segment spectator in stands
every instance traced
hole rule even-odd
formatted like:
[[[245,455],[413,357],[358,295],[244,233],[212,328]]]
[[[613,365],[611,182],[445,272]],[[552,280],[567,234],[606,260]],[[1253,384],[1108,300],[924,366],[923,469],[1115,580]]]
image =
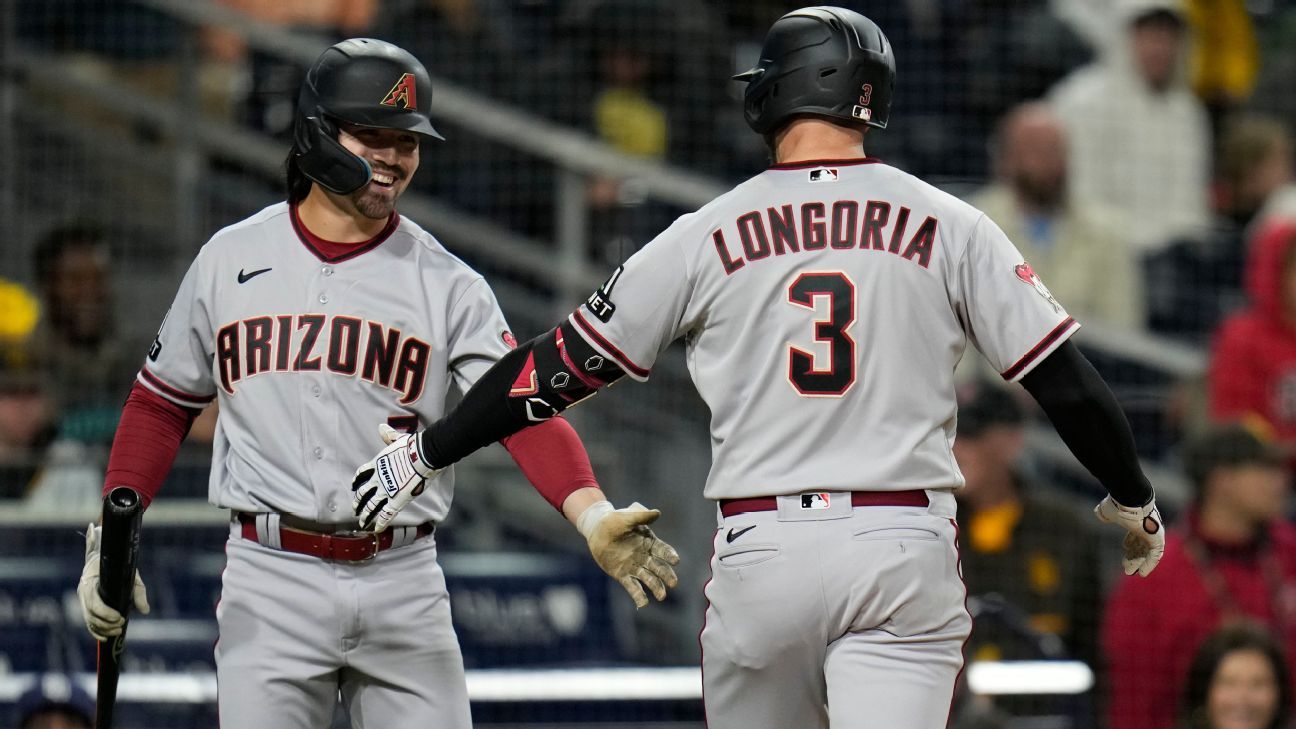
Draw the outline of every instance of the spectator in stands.
[[[1249,250],[1245,275],[1248,308],[1226,319],[1214,336],[1208,373],[1209,413],[1215,419],[1257,418],[1273,428],[1281,442],[1296,446],[1296,244],[1296,222],[1275,221],[1257,231]]]
[[[1274,198],[1296,196],[1293,168],[1293,140],[1290,132],[1283,122],[1275,118],[1257,115],[1240,115],[1229,120],[1221,134],[1214,195],[1216,210],[1240,230],[1245,230],[1256,218],[1269,214],[1274,204],[1280,208],[1285,206]]]
[[[217,30],[210,32],[205,40],[210,52],[219,59],[227,61],[246,55],[249,65],[249,86],[243,104],[242,116],[247,124],[281,139],[289,139],[292,131],[296,93],[305,68],[279,55],[255,50],[249,52],[238,37]],[[280,26],[286,30],[297,31],[323,39],[320,47],[347,37],[363,35],[373,22],[381,0],[217,0],[222,4],[245,14],[256,20]]]
[[[92,729],[95,706],[94,699],[69,676],[52,674],[43,677],[19,697],[16,708],[16,729]]]
[[[419,0],[415,2],[391,3],[380,12],[370,34],[409,50],[436,77],[446,78],[466,90],[496,102],[513,102],[518,94],[520,60],[514,49],[515,29],[511,4],[505,0]],[[524,201],[533,159],[514,153],[504,144],[492,142],[467,125],[438,121],[438,129],[452,143],[436,149],[436,173],[417,175],[413,186],[464,210],[489,217],[511,219],[509,207]],[[552,193],[544,197],[544,204],[553,206]]]
[[[1239,424],[1216,425],[1189,444],[1183,460],[1195,497],[1185,519],[1170,532],[1165,555],[1157,570],[1145,579],[1123,579],[1109,604],[1101,633],[1110,676],[1110,729],[1173,729],[1175,708],[1182,699],[1193,654],[1204,639],[1225,622],[1247,617],[1260,621],[1276,632],[1290,656],[1296,648],[1296,530],[1282,518],[1289,489],[1283,451]]]
[[[1222,121],[1225,115],[1247,100],[1255,86],[1260,66],[1260,59],[1254,25],[1245,0],[1186,0],[1188,21],[1193,32],[1193,47],[1191,69],[1191,82],[1196,93],[1207,105],[1215,121]]]
[[[1267,629],[1249,622],[1240,622],[1223,627],[1205,640],[1197,651],[1189,670],[1179,729],[1283,729],[1290,725],[1291,685],[1290,673],[1281,645]]]
[[[55,435],[55,405],[29,353],[22,346],[6,345],[0,348],[0,498],[23,498],[39,474],[43,454]]]
[[[1068,127],[1070,148],[1070,187],[1080,199],[1099,202],[1123,215],[1115,222],[1124,228],[1137,253],[1145,255],[1159,251],[1177,238],[1200,236],[1206,224],[1208,207],[1207,185],[1210,167],[1210,130],[1205,108],[1188,87],[1184,65],[1187,42],[1183,9],[1177,0],[1123,0],[1119,36],[1125,41],[1110,44],[1103,59],[1070,75],[1050,92],[1051,102]]]
[[[1193,340],[1204,340],[1227,313],[1243,304],[1243,272],[1247,251],[1246,239],[1263,220],[1273,217],[1296,217],[1296,187],[1293,183],[1292,138],[1283,124],[1275,119],[1253,115],[1233,117],[1221,132],[1212,194],[1215,213],[1210,233],[1202,238],[1178,241],[1148,263],[1147,276],[1150,327],[1157,331]]]
[[[1138,264],[1122,234],[1098,211],[1070,195],[1067,186],[1067,144],[1065,128],[1045,104],[1035,102],[1018,106],[1001,121],[991,149],[995,181],[969,200],[1001,227],[1060,301],[1064,301],[1072,314],[1125,328],[1140,328],[1143,324],[1143,295]]]
[[[605,3],[592,14],[589,29],[593,38],[593,70],[596,86],[589,110],[593,130],[600,139],[623,154],[665,162],[671,141],[671,111],[662,77],[674,49],[659,42],[660,36],[644,30],[667,27],[666,11],[652,0],[616,0]],[[597,260],[618,264],[669,222],[669,216],[648,201],[632,182],[597,176],[590,180],[587,197],[591,210],[591,253]]]
[[[75,225],[53,229],[38,242],[35,252],[35,275],[44,313],[31,342],[40,368],[49,378],[65,419],[60,428],[68,437],[93,442],[106,442],[111,438],[128,385],[147,352],[147,339],[122,332],[114,321],[110,257],[104,234],[97,228]]]
[[[967,650],[969,659],[1038,659],[1062,653],[1040,645],[1046,635],[1060,639],[1069,654],[1095,665],[1097,628],[1101,602],[1100,557],[1087,509],[1079,508],[1029,477],[1020,462],[1025,443],[1023,410],[1010,391],[982,380],[961,388],[954,454],[967,485],[956,492],[959,501],[958,520],[962,528],[962,565],[968,592],[982,603],[1006,602],[1009,610],[995,610],[1005,621],[977,620]],[[1036,635],[1024,635],[1012,625],[1015,611],[1023,612],[1027,629]]]

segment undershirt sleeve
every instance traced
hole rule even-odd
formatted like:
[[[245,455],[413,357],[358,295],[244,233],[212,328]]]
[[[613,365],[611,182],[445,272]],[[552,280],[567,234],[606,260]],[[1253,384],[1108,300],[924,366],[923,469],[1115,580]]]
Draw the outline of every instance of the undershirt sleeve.
[[[138,491],[146,509],[158,492],[173,463],[182,442],[200,410],[184,407],[155,393],[137,381],[128,395],[110,452],[102,495],[119,486],[128,486]]]
[[[1075,344],[1068,340],[1064,342],[1021,379],[1021,383],[1040,405],[1064,442],[1079,461],[1108,491],[1119,504],[1131,507],[1143,506],[1153,498],[1153,490],[1140,465],[1131,428],[1115,397],[1101,377]]]

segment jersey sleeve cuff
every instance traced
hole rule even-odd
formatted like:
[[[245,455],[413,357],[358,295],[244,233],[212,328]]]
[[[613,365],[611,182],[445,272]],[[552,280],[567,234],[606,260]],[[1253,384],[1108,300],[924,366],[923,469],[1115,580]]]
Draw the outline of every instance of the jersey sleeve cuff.
[[[190,393],[168,384],[151,372],[145,367],[140,370],[137,376],[137,381],[150,391],[171,402],[186,408],[203,409],[215,399],[215,394],[205,396]]]
[[[1046,335],[1032,348],[1000,375],[1009,382],[1017,382],[1028,373],[1040,362],[1067,340],[1079,329],[1080,325],[1073,317],[1068,316]]]
[[[634,380],[643,382],[648,380],[650,372],[647,368],[638,366],[623,352],[608,340],[600,333],[582,315],[578,309],[570,315],[569,319],[579,334],[596,350],[613,361],[628,375]]]

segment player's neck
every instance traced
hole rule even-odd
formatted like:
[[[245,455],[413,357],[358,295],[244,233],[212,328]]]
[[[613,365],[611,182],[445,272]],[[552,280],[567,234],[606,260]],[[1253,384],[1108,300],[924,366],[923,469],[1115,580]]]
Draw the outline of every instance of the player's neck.
[[[866,129],[852,128],[815,118],[801,118],[793,121],[777,134],[774,141],[775,163],[787,164],[815,160],[838,160],[861,159],[866,156],[862,144]]]
[[[389,221],[385,219],[374,219],[363,215],[354,209],[346,209],[316,184],[306,198],[299,203],[297,210],[299,220],[314,235],[325,240],[338,243],[360,243],[373,239],[385,228]]]

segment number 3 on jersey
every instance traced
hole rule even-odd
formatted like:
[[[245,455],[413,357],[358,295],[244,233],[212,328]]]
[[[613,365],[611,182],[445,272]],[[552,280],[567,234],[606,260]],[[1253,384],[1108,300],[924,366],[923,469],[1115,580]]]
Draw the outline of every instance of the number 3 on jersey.
[[[855,286],[844,272],[813,272],[800,274],[788,287],[788,303],[816,311],[817,298],[826,297],[828,301],[828,317],[814,320],[813,341],[828,344],[828,356],[824,359],[789,343],[789,381],[799,394],[810,397],[834,397],[843,395],[855,381],[855,342],[846,331],[855,320]]]

